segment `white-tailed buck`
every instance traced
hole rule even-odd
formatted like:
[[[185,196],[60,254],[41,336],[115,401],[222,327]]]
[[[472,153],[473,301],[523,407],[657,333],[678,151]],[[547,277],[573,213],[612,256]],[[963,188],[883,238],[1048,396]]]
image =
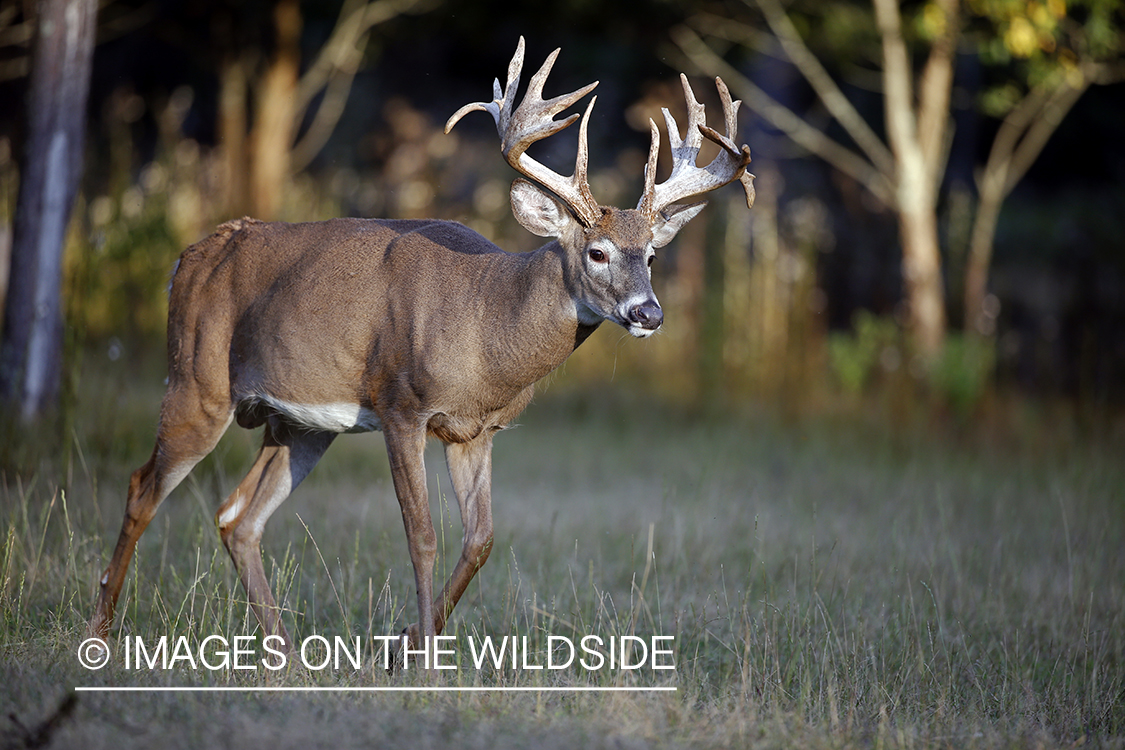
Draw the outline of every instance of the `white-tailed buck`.
[[[575,174],[563,178],[526,154],[528,146],[569,126],[579,115],[554,119],[597,85],[544,101],[541,94],[558,49],[532,79],[522,103],[514,106],[525,48],[521,37],[503,91],[496,81],[494,102],[469,104],[450,117],[446,131],[471,110],[487,111],[496,119],[503,155],[522,176],[511,187],[512,210],[523,227],[552,241],[532,253],[509,254],[467,227],[449,221],[341,219],[304,224],[266,223],[250,219],[229,222],[182,254],[171,285],[168,327],[168,378],[153,455],[131,478],[123,524],[89,627],[90,636],[107,637],[134,546],[164,498],[216,444],[233,419],[246,429],[264,425],[264,443],[251,471],[216,512],[217,526],[265,635],[278,634],[293,648],[263,569],[260,546],[264,525],[340,433],[382,430],[415,576],[419,620],[408,629],[413,644],[440,633],[457,602],[489,555],[493,534],[490,487],[491,439],[530,402],[535,382],[555,369],[606,319],[641,338],[659,329],[664,316],[651,288],[649,268],[655,249],[665,245],[705,204],[680,201],[741,179],[750,205],[753,194],[749,147],[735,145],[737,107],[721,81],[716,81],[724,108],[725,136],[706,126],[703,108],[682,76],[689,117],[685,136],[665,109],[674,166],[666,182],[655,183],[659,136],[654,122],[642,198],[635,210],[599,206],[587,183],[587,127],[593,99],[581,121]],[[428,501],[422,448],[429,435],[442,441],[464,528],[462,553],[442,591],[432,593],[436,542]],[[704,137],[719,145],[719,153],[706,168],[695,164]]]

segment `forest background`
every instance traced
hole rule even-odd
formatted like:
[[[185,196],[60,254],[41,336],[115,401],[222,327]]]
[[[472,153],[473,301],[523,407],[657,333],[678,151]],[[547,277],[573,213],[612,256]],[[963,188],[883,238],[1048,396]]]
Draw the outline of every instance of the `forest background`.
[[[1125,165],[1120,3],[1091,1],[873,3],[651,2],[620,7],[578,0],[535,8],[420,0],[153,3],[122,1],[101,4],[96,20],[81,176],[61,267],[66,364],[45,403],[24,407],[25,416],[67,402],[83,352],[127,360],[162,344],[167,276],[179,252],[223,221],[245,215],[295,221],[341,216],[436,217],[462,220],[510,251],[537,245],[511,218],[506,195],[511,176],[485,118],[443,135],[444,119],[462,103],[487,98],[490,79],[502,76],[518,35],[528,36],[531,59],[562,46],[553,84],[563,90],[601,79],[591,135],[593,190],[603,203],[630,207],[639,193],[649,118],[684,107],[676,72],[722,74],[745,105],[739,127],[753,151],[759,203],[747,213],[734,193],[715,195],[712,207],[660,259],[653,283],[669,313],[663,334],[647,346],[624,346],[614,334],[600,334],[566,367],[566,383],[593,385],[609,378],[692,407],[748,401],[806,413],[861,405],[896,423],[918,410],[957,420],[1006,420],[1000,402],[1064,405],[1081,419],[1104,420],[1119,409],[1125,377]],[[0,19],[0,281],[10,322],[17,296],[6,283],[25,143],[34,132],[27,119],[36,13],[32,4],[6,3]],[[573,133],[544,144],[541,158],[565,173],[573,156]],[[714,119],[713,86],[695,85]]]
[[[1125,734],[1125,161],[1124,7],[1116,0],[754,0],[510,3],[439,0],[250,0],[0,0],[0,571],[0,747],[290,745],[461,747],[1121,747]],[[542,384],[519,429],[495,441],[496,550],[451,619],[447,633],[524,637],[539,657],[558,634],[674,635],[677,670],[668,676],[463,670],[442,685],[530,692],[385,694],[417,682],[374,666],[334,675],[288,672],[281,685],[320,694],[274,695],[272,675],[110,666],[92,673],[75,659],[120,521],[130,474],[150,452],[163,387],[167,282],[180,252],[230,218],[437,217],[462,221],[513,252],[539,244],[510,217],[510,181],[490,119],[477,114],[444,135],[444,121],[464,103],[487,99],[524,35],[529,69],[560,46],[547,97],[600,80],[590,130],[592,192],[602,203],[632,207],[640,194],[650,121],[666,106],[683,123],[682,70],[718,125],[717,73],[743,101],[738,138],[753,149],[758,201],[749,212],[739,189],[727,188],[657,256],[652,283],[666,313],[662,333],[642,342],[607,324]],[[262,558],[294,633],[347,637],[398,634],[413,616],[414,580],[379,434],[341,439],[268,527]],[[253,634],[258,626],[215,530],[214,511],[248,469],[261,435],[233,429],[172,496],[138,546],[110,639]],[[439,570],[459,555],[460,534],[439,455],[430,451],[431,509],[440,534]],[[577,135],[572,128],[540,144],[535,157],[569,174]],[[669,687],[676,692],[574,695],[548,690]],[[162,695],[166,687],[235,689],[245,694]],[[144,693],[79,694],[74,687],[143,687]]]

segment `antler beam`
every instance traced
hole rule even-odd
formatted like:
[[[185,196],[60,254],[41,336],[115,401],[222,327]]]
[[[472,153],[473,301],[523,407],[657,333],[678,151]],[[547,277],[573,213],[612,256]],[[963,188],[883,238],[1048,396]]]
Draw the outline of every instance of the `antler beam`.
[[[746,194],[747,206],[752,206],[755,194],[753,183],[754,175],[745,170],[751,160],[750,148],[745,145],[737,147],[734,140],[737,130],[737,112],[742,101],[732,101],[729,90],[720,78],[715,79],[723,107],[726,132],[724,136],[706,125],[705,108],[695,97],[686,75],[681,74],[688,114],[686,134],[681,138],[678,124],[666,107],[663,112],[669,137],[673,162],[672,171],[665,182],[656,185],[656,171],[660,142],[659,130],[655,122],[650,119],[651,137],[650,152],[645,171],[645,188],[637,210],[653,219],[668,206],[682,200],[723,186],[737,179],[741,181]],[[721,151],[707,167],[698,167],[696,163],[704,137],[720,146]]]
[[[587,125],[596,97],[592,98],[581,120],[575,171],[571,178],[559,175],[525,153],[529,146],[570,126],[579,117],[576,113],[560,121],[554,119],[555,115],[568,108],[592,91],[599,83],[594,82],[576,91],[547,100],[542,99],[543,87],[560,50],[553,51],[530,81],[523,101],[516,108],[515,101],[524,59],[525,42],[521,36],[515,53],[509,65],[507,83],[502,91],[499,80],[494,81],[494,101],[467,104],[451,116],[445,125],[445,133],[449,132],[464,115],[472,111],[486,111],[494,117],[501,142],[501,150],[509,164],[520,173],[553,192],[565,202],[585,226],[594,226],[603,211],[592,195],[588,182],[587,166],[588,162]]]

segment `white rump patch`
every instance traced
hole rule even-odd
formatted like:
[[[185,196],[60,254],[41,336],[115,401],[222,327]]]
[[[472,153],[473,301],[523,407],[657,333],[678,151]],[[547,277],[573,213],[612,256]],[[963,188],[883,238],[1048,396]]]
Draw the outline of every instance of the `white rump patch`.
[[[262,402],[294,423],[314,430],[338,433],[376,431],[381,429],[381,423],[374,412],[355,403],[302,404],[287,402],[268,395],[263,395],[259,397]]]

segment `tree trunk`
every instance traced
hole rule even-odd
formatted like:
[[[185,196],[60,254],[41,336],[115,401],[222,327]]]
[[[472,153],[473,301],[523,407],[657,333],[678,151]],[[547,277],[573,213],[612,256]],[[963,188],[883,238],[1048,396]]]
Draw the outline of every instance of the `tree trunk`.
[[[916,352],[929,362],[939,355],[943,347],[946,330],[946,318],[944,306],[944,288],[938,239],[936,213],[932,206],[923,206],[916,210],[904,208],[899,211],[900,234],[903,250],[903,275],[906,298],[909,309],[909,332]]]
[[[946,0],[942,5],[948,26],[945,33],[933,46],[918,87],[920,101],[916,112],[910,60],[902,29],[902,21],[898,5],[894,0],[874,0],[875,13],[882,39],[884,100],[888,139],[895,161],[895,197],[902,245],[904,289],[909,310],[909,333],[915,353],[927,361],[932,361],[939,355],[944,344],[946,321],[937,224],[937,190],[944,165],[943,148],[948,120],[948,106],[957,18],[956,0]]]
[[[1000,211],[1004,201],[1003,180],[995,175],[987,175],[980,185],[977,211],[972,228],[964,282],[964,327],[967,332],[984,334],[988,332],[984,311],[989,269],[991,262],[994,239]]]
[[[0,361],[0,398],[17,408],[20,418],[27,424],[56,402],[60,383],[63,323],[60,293],[64,241],[82,167],[86,108],[96,25],[97,0],[40,0],[37,7],[37,27],[29,85],[27,139],[23,151],[11,260],[10,285],[6,303]]]
[[[249,161],[246,147],[247,115],[247,90],[246,63],[237,55],[231,54],[221,64],[219,98],[219,133],[224,177],[226,210],[229,217],[240,217],[250,213],[250,204],[247,174]]]
[[[964,311],[966,330],[986,334],[989,328],[985,304],[988,277],[999,215],[1004,201],[1037,158],[1051,136],[1067,114],[1096,78],[1098,67],[1090,64],[1083,72],[1076,84],[1066,75],[1034,88],[1005,118],[995,138],[986,164],[978,181],[978,208],[972,229],[965,280]]]
[[[916,141],[908,141],[896,147],[897,179],[897,212],[902,250],[902,266],[904,290],[908,311],[908,330],[914,352],[930,363],[939,355],[944,344],[946,322],[937,217],[932,175],[925,167]]]
[[[294,138],[294,115],[300,56],[299,44],[302,21],[297,0],[282,0],[275,8],[276,51],[261,82],[251,137],[251,209],[255,218],[276,219],[280,210],[282,197],[290,177],[290,153]]]

